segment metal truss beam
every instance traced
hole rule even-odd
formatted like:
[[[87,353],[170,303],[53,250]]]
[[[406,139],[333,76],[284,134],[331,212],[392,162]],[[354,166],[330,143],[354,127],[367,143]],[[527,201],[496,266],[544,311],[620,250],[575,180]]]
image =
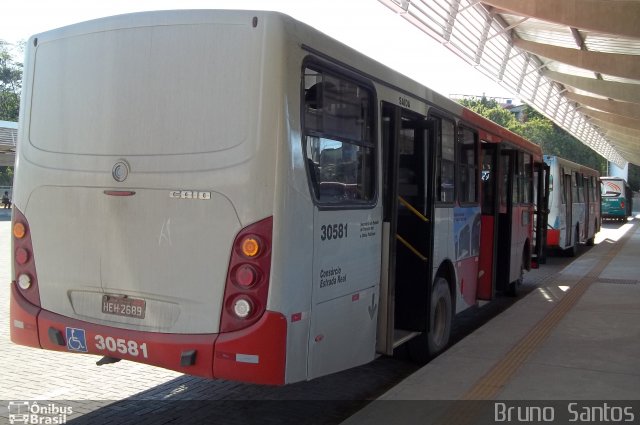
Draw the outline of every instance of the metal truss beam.
[[[515,46],[534,54],[556,61],[600,73],[619,77],[640,80],[640,55],[630,55],[598,52],[559,47],[516,38],[513,42]]]
[[[521,16],[534,17],[541,20],[594,31],[609,34],[621,35],[640,39],[640,26],[637,21],[640,14],[640,2],[634,1],[584,0],[483,0],[483,3]]]

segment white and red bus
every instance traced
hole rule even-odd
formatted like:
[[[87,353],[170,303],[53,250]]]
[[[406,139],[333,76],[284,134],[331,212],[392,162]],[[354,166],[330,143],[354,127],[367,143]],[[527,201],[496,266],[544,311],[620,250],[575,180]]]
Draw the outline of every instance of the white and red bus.
[[[416,353],[431,356],[446,348],[454,315],[502,291],[514,291],[534,255],[534,177],[543,166],[540,148],[307,26],[278,13],[239,11],[173,11],[125,15],[78,24],[31,37],[27,48],[14,198],[11,336],[14,343],[51,350],[102,355],[105,361],[127,359],[201,376],[277,385],[306,380],[362,364],[407,342]]]
[[[596,233],[600,231],[601,221],[600,188],[600,176],[598,171],[556,156],[545,155],[544,160],[550,169],[548,226],[546,239],[547,247],[560,250],[570,256],[576,256],[578,244],[583,243],[593,246]]]

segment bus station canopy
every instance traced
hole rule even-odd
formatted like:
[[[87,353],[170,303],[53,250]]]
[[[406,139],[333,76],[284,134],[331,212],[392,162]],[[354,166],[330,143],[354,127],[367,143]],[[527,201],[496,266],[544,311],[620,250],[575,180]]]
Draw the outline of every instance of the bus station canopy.
[[[435,0],[378,0],[390,9],[444,45],[479,71],[493,79],[610,161],[623,168],[627,161],[640,166],[640,0]]]

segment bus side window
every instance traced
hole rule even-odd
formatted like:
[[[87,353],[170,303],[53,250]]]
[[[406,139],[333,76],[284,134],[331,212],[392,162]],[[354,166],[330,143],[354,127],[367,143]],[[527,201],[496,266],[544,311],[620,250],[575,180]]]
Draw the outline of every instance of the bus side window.
[[[582,203],[584,202],[584,189],[583,184],[584,186],[583,178],[581,173],[576,172],[575,174],[576,184],[577,198],[577,202]]]
[[[486,151],[483,149],[481,180],[482,190],[481,189],[482,197],[482,213],[488,215],[493,215],[495,211],[495,200],[496,194],[494,188],[495,187],[496,171],[493,161],[493,156],[490,151]]]
[[[477,176],[478,172],[477,159],[477,137],[475,133],[466,128],[462,128],[458,145],[458,171],[459,199],[460,203],[475,203],[478,201],[477,190]]]
[[[373,137],[373,120],[374,114],[372,89],[356,82],[324,70],[309,67],[303,70],[303,144],[312,196],[321,204],[340,205],[371,203],[375,195],[375,153]]]
[[[513,182],[512,195],[512,200],[514,204],[519,204],[524,202],[524,176],[525,172],[524,167],[524,156],[523,152],[516,152],[514,156],[514,172],[513,174],[515,178]]]
[[[448,120],[442,119],[440,122],[440,135],[439,139],[436,166],[436,177],[437,201],[444,203],[450,203],[454,201],[455,189],[455,126],[453,122]]]
[[[511,166],[510,156],[507,151],[503,151],[500,156],[500,163],[499,167],[501,179],[499,183],[499,214],[506,214],[508,205],[508,195],[509,181],[511,178],[512,173]]]
[[[524,196],[523,203],[531,203],[535,201],[531,192],[533,188],[533,172],[532,159],[530,154],[524,154],[524,171],[523,180]]]
[[[563,167],[559,170],[561,171],[560,175],[559,184],[559,189],[562,196],[561,201],[562,199],[562,204],[567,204],[567,192],[565,188],[566,181],[565,176],[565,171]]]

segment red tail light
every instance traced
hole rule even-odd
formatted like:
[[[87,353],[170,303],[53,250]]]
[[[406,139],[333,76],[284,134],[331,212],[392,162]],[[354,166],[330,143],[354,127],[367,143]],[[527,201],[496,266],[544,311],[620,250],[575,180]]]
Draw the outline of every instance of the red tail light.
[[[229,332],[245,328],[257,322],[266,309],[271,261],[271,249],[273,218],[269,217],[245,228],[236,236],[233,246],[226,282],[220,328],[221,332]]]
[[[625,203],[624,201],[620,201],[620,208],[625,208]]]
[[[21,212],[14,206],[12,227],[13,249],[14,282],[18,287],[18,291],[31,303],[40,307],[40,301],[38,284],[30,230],[27,220]]]

